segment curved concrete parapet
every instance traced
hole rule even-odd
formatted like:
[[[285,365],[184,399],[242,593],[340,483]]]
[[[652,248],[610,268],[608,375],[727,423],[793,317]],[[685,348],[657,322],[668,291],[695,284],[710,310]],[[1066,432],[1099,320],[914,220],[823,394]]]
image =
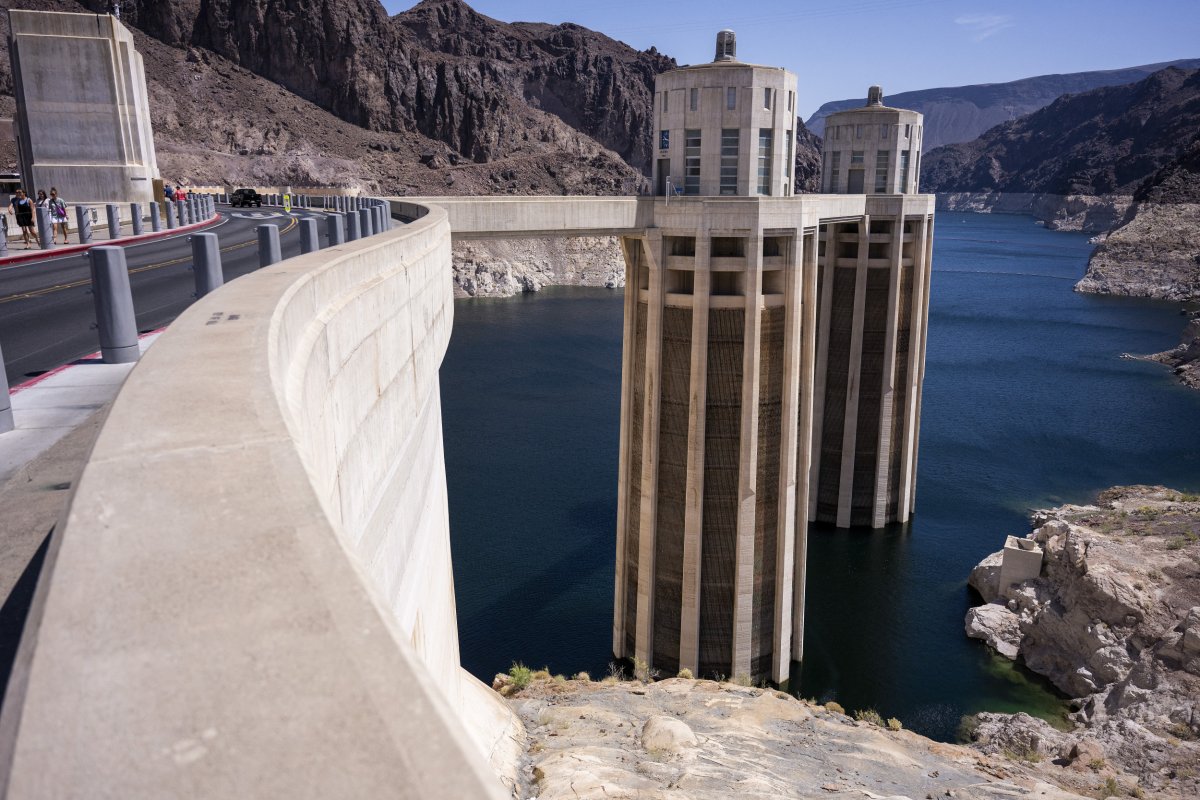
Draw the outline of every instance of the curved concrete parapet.
[[[347,797],[475,798],[504,796],[478,747],[495,753],[506,721],[503,706],[467,683],[459,666],[450,562],[437,374],[451,330],[450,228],[443,210],[418,208],[418,221],[387,233],[280,263],[232,282],[188,308],[144,356],[117,398],[76,487],[65,522],[55,533],[0,719],[5,788],[8,797]]]

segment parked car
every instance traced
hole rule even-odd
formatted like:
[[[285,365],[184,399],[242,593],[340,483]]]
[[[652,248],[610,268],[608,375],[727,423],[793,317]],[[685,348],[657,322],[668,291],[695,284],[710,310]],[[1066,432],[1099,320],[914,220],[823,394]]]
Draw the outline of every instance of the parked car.
[[[247,207],[253,205],[258,207],[262,207],[262,198],[254,189],[241,188],[234,191],[230,197],[230,205],[234,207]]]

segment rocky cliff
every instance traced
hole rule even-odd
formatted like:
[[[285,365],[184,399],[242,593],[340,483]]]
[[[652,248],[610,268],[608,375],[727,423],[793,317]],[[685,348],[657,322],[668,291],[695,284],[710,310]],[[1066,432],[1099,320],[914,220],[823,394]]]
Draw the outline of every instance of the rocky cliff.
[[[529,733],[516,796],[541,800],[603,800],[638,798],[645,800],[724,800],[731,797],[776,800],[782,798],[883,799],[922,798],[1070,800],[1082,796],[1049,783],[1025,761],[983,754],[970,748],[933,742],[868,713],[848,717],[834,702],[821,707],[773,690],[684,678],[656,682],[568,680],[535,676],[526,687],[514,692],[511,685],[502,686]],[[1093,791],[1096,781],[1080,784]]]
[[[1133,199],[1134,204],[1122,222],[1096,249],[1090,259],[1086,276],[1075,286],[1078,291],[1151,297],[1182,301],[1200,299],[1200,237],[1196,234],[1200,219],[1200,134],[1196,134],[1173,160],[1157,171],[1141,186]]]
[[[1192,140],[1200,126],[1200,71],[1169,68],[1131,85],[1103,88],[1061,98],[1044,108],[1015,121],[996,126],[974,141],[937,148],[925,154],[921,170],[922,190],[939,193],[942,207],[975,210],[1030,210],[1054,227],[1104,231],[1120,222],[1140,185],[1179,156],[1182,145]]]
[[[1169,366],[1184,384],[1193,388],[1200,389],[1200,311],[1191,312],[1191,318],[1184,331],[1181,343],[1171,350],[1149,356],[1150,359]]]
[[[982,715],[973,738],[987,751],[1016,750],[1041,763],[1047,773],[1085,765],[1098,777],[1110,777],[1126,791],[1143,790],[1162,797],[1197,796],[1200,786],[1200,498],[1160,487],[1136,486],[1107,490],[1090,506],[1069,505],[1035,514],[1030,538],[1045,552],[1040,576],[1004,589],[998,585],[1002,554],[990,555],[972,572],[970,582],[988,604],[971,610],[966,619],[967,634],[985,640],[1008,658],[1019,659],[1075,699],[1074,731],[1062,732],[1026,715]]]
[[[1050,104],[1065,94],[1074,94],[1098,88],[1133,83],[1169,66],[1190,69],[1200,68],[1200,59],[1189,59],[1113,70],[1038,76],[1009,82],[911,91],[889,96],[889,105],[919,111],[925,115],[925,148],[930,149],[943,145],[971,141],[993,127],[1031,113]],[[863,98],[826,102],[806,121],[816,134],[823,135],[824,121],[830,113],[864,105]]]

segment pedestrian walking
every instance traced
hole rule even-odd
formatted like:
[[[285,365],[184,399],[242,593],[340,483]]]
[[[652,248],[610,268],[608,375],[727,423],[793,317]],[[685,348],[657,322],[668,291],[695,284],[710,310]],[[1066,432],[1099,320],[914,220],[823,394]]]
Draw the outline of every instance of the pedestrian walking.
[[[175,200],[181,200],[186,201],[188,195],[186,190],[182,186],[176,187],[175,196]]]
[[[164,199],[169,202],[173,202],[175,199],[175,191],[169,183],[164,186]]]
[[[36,206],[40,208],[48,208],[48,198],[44,190],[37,190]]]
[[[37,241],[34,231],[35,224],[34,217],[34,204],[25,194],[24,190],[18,188],[15,192],[15,196],[10,207],[17,224],[21,230],[22,240],[26,249],[30,249],[30,244]]]
[[[69,244],[68,229],[68,218],[65,202],[59,197],[56,187],[51,187],[49,201],[49,208],[51,220],[52,242],[57,244],[57,236],[61,229],[64,244]]]

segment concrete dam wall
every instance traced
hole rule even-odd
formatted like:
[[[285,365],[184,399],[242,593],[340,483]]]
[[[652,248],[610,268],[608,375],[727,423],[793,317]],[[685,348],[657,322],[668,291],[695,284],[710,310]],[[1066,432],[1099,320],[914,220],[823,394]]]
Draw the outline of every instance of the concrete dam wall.
[[[190,307],[146,353],[112,407],[49,551],[0,721],[0,751],[7,797],[367,796],[472,798],[504,796],[487,758],[499,758],[512,716],[500,699],[459,668],[443,457],[438,372],[451,331],[450,229],[444,210],[403,204],[411,223],[375,237],[295,258],[238,279]]]

